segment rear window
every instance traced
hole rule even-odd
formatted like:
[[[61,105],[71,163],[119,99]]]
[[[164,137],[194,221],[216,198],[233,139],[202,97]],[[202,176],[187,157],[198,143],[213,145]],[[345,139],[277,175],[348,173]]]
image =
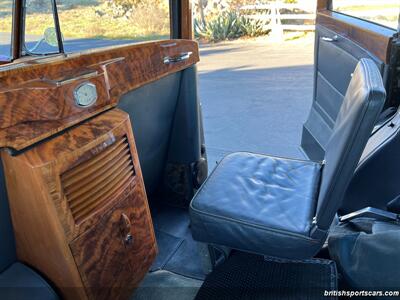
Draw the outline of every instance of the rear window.
[[[395,29],[397,29],[399,24],[400,2],[399,0],[332,0],[332,10],[338,12],[355,17],[369,21]]]
[[[57,0],[57,6],[61,29],[64,41],[64,50],[67,52],[74,52],[94,48],[123,44],[127,43],[153,40],[168,39],[170,35],[169,0]]]
[[[25,0],[24,27],[24,45],[23,54],[31,54],[42,55],[55,53],[59,52],[58,43],[55,28],[55,22],[52,1],[50,0]]]
[[[170,39],[170,23],[169,0],[56,0],[58,16],[63,44],[65,52],[77,52],[90,49],[143,41],[166,39]],[[56,27],[56,17],[53,0],[25,0],[24,54],[33,55],[45,55],[59,52],[59,48]],[[0,35],[5,46],[10,43],[10,34],[4,34],[12,31],[7,26]],[[11,25],[11,3],[4,13],[7,17],[7,25]],[[13,1],[1,1],[0,9],[4,8],[5,4]],[[9,53],[7,46],[1,49],[5,54]]]

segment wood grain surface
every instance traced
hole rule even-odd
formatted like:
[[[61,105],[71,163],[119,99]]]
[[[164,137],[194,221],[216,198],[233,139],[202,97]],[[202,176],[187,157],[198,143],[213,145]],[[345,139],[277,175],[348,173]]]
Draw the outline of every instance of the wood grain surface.
[[[104,299],[103,295],[109,295],[116,299],[126,299],[126,296],[144,276],[156,254],[155,237],[138,157],[128,114],[118,109],[112,109],[20,154],[13,156],[3,149],[2,154],[10,203],[10,207],[15,233],[18,259],[39,270],[59,289],[65,299]],[[130,175],[109,185],[109,176],[102,176],[109,173],[107,162],[112,161],[116,157],[126,158],[132,167]],[[79,205],[85,205],[85,214],[74,215],[62,177],[68,179],[67,183],[82,184],[78,190],[86,192],[79,198]],[[112,193],[102,193],[101,201],[93,205],[93,199],[97,200],[97,193],[90,193],[91,187],[98,191],[99,187],[112,188]],[[80,179],[79,174],[89,174],[96,185],[84,184],[85,177]],[[124,240],[128,232],[133,236],[133,243],[125,245]],[[122,219],[132,225],[128,228],[121,223],[122,213],[127,217]],[[120,144],[129,146],[123,148],[123,152],[115,152]],[[94,271],[93,262],[99,262],[99,268]],[[92,257],[89,253],[99,255]],[[108,157],[116,153],[114,157]]]
[[[331,1],[327,0],[317,0],[317,8],[318,12],[320,10],[325,10],[329,8],[329,2]]]
[[[67,56],[60,55],[48,58],[27,59],[0,67],[0,147],[8,147],[16,150],[20,150],[91,117],[116,106],[121,96],[127,92],[172,73],[180,71],[199,61],[198,46],[196,42],[187,40],[167,40],[112,47],[72,54]],[[96,86],[98,94],[98,100],[94,105],[85,108],[77,106],[73,97],[74,88],[85,82],[90,82]],[[175,57],[187,52],[192,53],[187,60],[168,64],[164,63],[164,57]]]
[[[181,38],[184,39],[192,40],[193,38],[193,20],[192,18],[193,14],[192,10],[193,4],[192,0],[181,0],[181,30],[180,28],[181,34]]]
[[[128,299],[134,289],[147,272],[156,254],[155,242],[149,234],[149,227],[152,226],[148,218],[143,196],[140,190],[133,190],[124,201],[120,201],[119,204],[103,217],[99,224],[81,236],[71,243],[71,249],[83,280],[91,298],[96,299]],[[122,224],[123,222],[122,215],[126,215],[129,219],[130,224],[129,233],[132,237],[131,242],[125,242],[126,233],[120,228],[126,224]]]

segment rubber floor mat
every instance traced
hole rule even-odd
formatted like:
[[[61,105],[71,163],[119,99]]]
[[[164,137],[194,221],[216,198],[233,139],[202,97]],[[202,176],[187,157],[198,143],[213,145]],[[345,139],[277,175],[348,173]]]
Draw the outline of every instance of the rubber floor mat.
[[[292,261],[275,259],[244,253],[235,253],[225,262],[219,266],[207,276],[195,299],[198,300],[221,300],[264,299],[294,300],[305,299],[309,300],[320,299],[335,299],[337,298],[324,296],[325,291],[337,290],[337,275],[336,266],[333,261],[321,259],[313,259],[301,261]]]

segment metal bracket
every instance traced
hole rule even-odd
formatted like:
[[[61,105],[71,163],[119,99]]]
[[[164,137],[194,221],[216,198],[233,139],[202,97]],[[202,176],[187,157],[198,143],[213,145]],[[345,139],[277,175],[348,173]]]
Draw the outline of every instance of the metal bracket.
[[[373,218],[377,220],[388,221],[399,221],[399,215],[398,215],[394,213],[370,207],[367,207],[362,209],[343,216],[339,217],[339,221],[341,222],[345,222],[350,221],[356,218],[365,217]]]

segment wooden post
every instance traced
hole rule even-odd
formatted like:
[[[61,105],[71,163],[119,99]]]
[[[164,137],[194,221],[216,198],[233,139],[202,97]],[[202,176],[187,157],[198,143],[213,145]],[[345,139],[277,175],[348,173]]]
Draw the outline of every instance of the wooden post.
[[[13,5],[14,5],[13,23],[12,30],[12,58],[13,60],[18,58],[21,56],[22,48],[21,39],[22,31],[21,33],[23,21],[22,19],[23,17],[23,5],[22,0],[16,0]]]
[[[320,11],[329,9],[330,3],[332,1],[328,0],[318,0],[317,5],[317,11]]]
[[[181,3],[181,15],[180,26],[181,26],[180,30],[181,34],[180,38],[192,40],[193,38],[193,33],[192,12],[192,1],[190,0],[182,0]]]

